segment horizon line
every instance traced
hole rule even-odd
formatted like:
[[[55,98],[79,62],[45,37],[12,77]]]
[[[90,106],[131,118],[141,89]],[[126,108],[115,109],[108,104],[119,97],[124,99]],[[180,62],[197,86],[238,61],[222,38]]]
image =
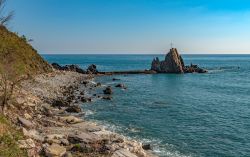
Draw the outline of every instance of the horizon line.
[[[164,55],[168,53],[42,53],[38,52],[38,54],[43,55]],[[250,55],[250,51],[249,53],[179,53],[182,55]]]

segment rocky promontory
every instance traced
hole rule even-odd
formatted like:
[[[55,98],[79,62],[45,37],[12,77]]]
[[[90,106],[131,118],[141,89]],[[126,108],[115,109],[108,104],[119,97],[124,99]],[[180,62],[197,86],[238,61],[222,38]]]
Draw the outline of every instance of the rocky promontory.
[[[179,54],[177,49],[175,48],[171,48],[168,54],[166,55],[165,59],[166,60],[160,61],[158,57],[154,58],[151,65],[151,70],[155,71],[158,73],[191,73],[195,72],[200,73],[204,73],[208,72],[204,69],[200,68],[196,65],[191,64],[190,66],[185,66],[184,61],[180,54]]]

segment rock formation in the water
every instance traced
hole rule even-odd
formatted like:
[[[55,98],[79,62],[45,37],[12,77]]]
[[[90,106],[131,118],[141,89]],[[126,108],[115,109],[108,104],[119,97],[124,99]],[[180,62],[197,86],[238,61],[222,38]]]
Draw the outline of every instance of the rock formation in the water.
[[[208,72],[205,70],[200,68],[196,65],[185,66],[184,62],[181,56],[178,52],[176,48],[172,48],[168,54],[166,56],[164,61],[160,61],[158,57],[157,57],[152,61],[151,70],[153,70],[159,73],[190,73],[194,72],[203,73]]]

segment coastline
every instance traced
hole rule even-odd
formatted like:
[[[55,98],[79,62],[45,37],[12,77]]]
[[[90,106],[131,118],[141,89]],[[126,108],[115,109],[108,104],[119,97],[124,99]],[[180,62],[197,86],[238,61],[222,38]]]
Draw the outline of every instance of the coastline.
[[[8,111],[7,115],[23,132],[26,140],[19,141],[19,146],[22,148],[27,149],[29,156],[34,156],[40,154],[48,156],[63,156],[68,155],[79,156],[83,155],[92,156],[110,156],[114,157],[125,156],[151,157],[155,157],[148,145],[147,148],[137,141],[131,140],[119,134],[104,129],[104,126],[98,125],[90,121],[84,119],[84,103],[92,100],[94,97],[103,98],[103,96],[94,94],[89,96],[88,93],[99,86],[91,80],[96,76],[94,75],[80,74],[75,72],[63,71],[55,71],[51,73],[38,75],[34,78],[22,82],[21,86],[14,94],[17,104],[21,106],[21,110],[13,106],[13,109]]]

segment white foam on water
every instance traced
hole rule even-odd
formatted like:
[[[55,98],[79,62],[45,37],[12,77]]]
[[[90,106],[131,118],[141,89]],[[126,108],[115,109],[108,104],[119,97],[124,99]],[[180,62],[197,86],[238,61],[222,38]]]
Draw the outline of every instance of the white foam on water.
[[[106,130],[117,133],[125,137],[129,140],[135,140],[141,143],[148,144],[150,144],[152,147],[155,154],[161,157],[192,157],[192,155],[186,155],[181,153],[177,150],[175,149],[173,145],[167,143],[163,143],[160,139],[150,139],[138,137],[131,137],[124,134],[124,130],[133,132],[133,128],[128,129],[128,128],[122,126],[111,124],[108,122],[103,121],[99,121],[93,120],[97,125],[101,125]],[[139,131],[135,129],[136,131],[141,132]]]
[[[85,113],[85,117],[87,117],[94,114],[94,112],[90,110],[86,110]]]

